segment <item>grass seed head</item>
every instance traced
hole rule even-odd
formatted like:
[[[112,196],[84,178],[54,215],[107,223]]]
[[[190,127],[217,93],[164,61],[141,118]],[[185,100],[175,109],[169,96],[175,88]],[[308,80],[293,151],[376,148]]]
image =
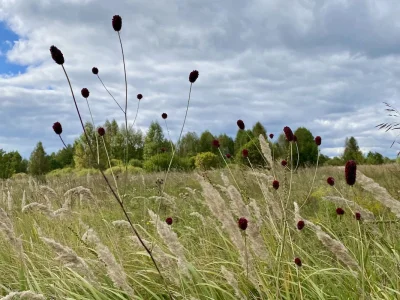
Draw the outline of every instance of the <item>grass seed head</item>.
[[[104,136],[105,134],[105,129],[103,127],[99,127],[98,129],[98,133],[100,136]]]
[[[245,125],[243,121],[239,119],[237,122],[237,124],[239,128],[239,129],[244,130],[245,129]]]
[[[95,75],[97,75],[99,71],[98,68],[94,67],[92,69],[92,73]]]
[[[297,266],[301,267],[302,266],[302,262],[300,258],[296,257],[294,260],[294,262]]]
[[[241,230],[246,230],[248,225],[248,220],[246,218],[242,217],[238,220],[238,225]]]
[[[162,115],[161,115],[163,119],[167,119],[168,116],[167,113],[162,113]]]
[[[50,47],[50,49],[51,55],[53,59],[57,64],[62,65],[63,65],[65,61],[62,52],[54,45]]]
[[[292,130],[291,131],[290,127],[286,126],[283,130],[285,134],[287,140],[290,142],[294,140],[294,136]]]
[[[121,30],[122,26],[122,18],[118,15],[114,15],[112,19],[112,26],[115,31],[119,32]]]
[[[287,164],[287,161],[286,160],[282,160],[281,163],[281,164],[284,168]]]
[[[303,220],[299,220],[301,221],[298,221],[297,226],[298,230],[302,230],[304,227],[305,226],[305,222]]]
[[[138,100],[140,100],[144,97],[143,96],[142,94],[138,94],[137,97]]]
[[[345,211],[340,207],[339,206],[336,210],[337,215],[344,215]]]
[[[166,222],[168,225],[172,225],[173,221],[174,220],[170,217],[168,217],[167,219],[166,217]]]
[[[274,180],[272,184],[273,186],[273,188],[277,190],[279,187],[279,181],[278,180]]]
[[[52,127],[55,133],[59,135],[62,133],[62,126],[59,122],[55,122]]]
[[[197,70],[193,70],[190,74],[189,77],[189,81],[192,83],[194,83],[197,79],[199,76],[199,72]]]
[[[355,184],[356,180],[356,168],[357,170],[356,162],[353,160],[348,160],[345,166],[345,177],[347,184],[351,186]]]
[[[247,158],[249,153],[248,149],[243,149],[242,152],[242,156],[245,158]]]
[[[320,136],[316,136],[315,138],[315,142],[317,146],[320,146],[322,141],[321,137]]]
[[[90,93],[89,94],[89,90],[87,88],[83,88],[81,91],[81,95],[85,98],[88,98]]]
[[[327,178],[327,182],[330,186],[334,186],[335,181],[333,177],[329,177]]]
[[[214,139],[212,143],[212,144],[215,148],[219,148],[220,146],[220,144],[218,140],[216,139]]]
[[[270,139],[273,139],[274,135],[275,134],[270,133],[272,134],[269,134]]]

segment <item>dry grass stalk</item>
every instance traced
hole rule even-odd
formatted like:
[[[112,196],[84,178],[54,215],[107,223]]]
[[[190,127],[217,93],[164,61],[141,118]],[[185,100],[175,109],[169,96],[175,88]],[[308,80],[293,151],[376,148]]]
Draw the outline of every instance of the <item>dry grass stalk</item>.
[[[129,222],[125,220],[116,220],[112,222],[112,225],[118,228],[125,228],[129,229],[131,228]]]
[[[54,189],[53,189],[48,186],[44,185],[40,185],[39,188],[39,189],[42,193],[46,193],[46,192],[55,196],[57,196],[57,194]]]
[[[72,196],[79,196],[80,205],[82,205],[84,199],[85,200],[92,200],[96,201],[96,199],[90,190],[91,189],[85,188],[83,186],[79,186],[68,190],[64,193],[64,196],[65,200],[63,206],[65,208],[71,208],[73,199],[72,200]]]
[[[191,276],[188,269],[188,263],[184,253],[184,247],[180,242],[176,233],[172,229],[169,225],[164,222],[157,221],[159,217],[153,211],[149,209],[148,212],[153,222],[157,227],[157,231],[170,251],[177,257],[177,263],[179,268],[181,272],[187,276]]]
[[[22,208],[22,212],[25,213],[32,210],[37,210],[42,212],[47,216],[51,218],[54,218],[55,216],[53,211],[47,206],[43,204],[41,204],[37,202],[34,202],[27,205]]]
[[[26,207],[26,192],[24,188],[23,192],[23,196],[21,202],[21,210],[25,205]]]
[[[201,214],[197,212],[193,212],[189,214],[191,215],[189,216],[194,216],[198,218],[202,221],[203,226],[206,227],[207,223],[205,220],[204,216]]]
[[[261,134],[260,133],[259,138],[261,149],[261,151],[263,155],[267,161],[271,168],[272,166],[273,168],[273,162],[271,150],[268,143],[265,139],[263,135]]]
[[[316,233],[317,237],[327,249],[335,255],[337,259],[349,267],[355,269],[359,269],[359,265],[349,253],[347,248],[339,241],[330,237],[329,235],[322,230],[320,226],[316,225],[300,216],[298,204],[294,201],[295,218],[294,223],[295,221],[296,225],[299,220],[304,220],[306,227],[311,229]]]
[[[23,248],[22,245],[22,240],[15,235],[14,228],[12,223],[11,220],[6,212],[1,208],[0,209],[0,232],[3,232],[5,236],[9,241],[11,245],[15,248],[17,252],[22,253]]]
[[[391,212],[395,214],[397,218],[400,218],[400,201],[393,198],[384,187],[381,186],[373,180],[357,170],[357,181],[361,186],[365,190],[371,193],[374,197],[377,200],[383,205],[391,210]]]
[[[373,213],[366,209],[362,207],[353,201],[345,199],[345,198],[334,196],[326,196],[322,198],[326,200],[327,200],[339,205],[340,206],[348,206],[355,211],[359,212],[361,215],[362,219],[367,220],[375,220],[375,217]]]
[[[231,184],[228,177],[222,172],[221,171],[220,175],[225,187],[228,187],[230,184],[231,186]]]
[[[13,198],[12,198],[10,190],[8,190],[7,195],[7,205],[8,211],[12,211],[13,207]]]
[[[1,298],[0,299],[1,300],[24,299],[27,300],[46,300],[46,298],[44,295],[35,293],[31,291],[24,291],[22,292],[12,292],[5,296]]]
[[[86,263],[84,259],[78,256],[75,251],[70,248],[59,243],[52,239],[40,236],[41,241],[42,240],[54,250],[58,255],[56,259],[65,265],[65,266],[75,270],[84,275],[89,281],[94,282],[94,274]]]
[[[99,260],[103,262],[106,266],[107,274],[117,288],[119,288],[126,292],[130,297],[133,297],[134,291],[129,285],[127,281],[127,276],[123,268],[116,260],[114,256],[111,252],[108,247],[101,243],[100,239],[96,233],[93,229],[90,229],[83,235],[82,240],[87,241],[95,245],[95,249],[97,253]]]
[[[239,288],[238,282],[234,274],[226,269],[223,265],[221,268],[221,272],[225,278],[228,283],[233,289],[237,298],[242,300],[247,299],[246,297]]]

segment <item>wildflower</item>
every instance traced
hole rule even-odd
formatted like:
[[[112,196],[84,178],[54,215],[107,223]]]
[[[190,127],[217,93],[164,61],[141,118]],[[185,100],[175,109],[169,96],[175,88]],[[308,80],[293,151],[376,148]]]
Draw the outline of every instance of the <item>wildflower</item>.
[[[138,100],[140,100],[144,97],[143,96],[142,94],[138,94],[137,97]]]
[[[168,225],[172,225],[173,221],[174,220],[170,217],[168,217],[167,219],[166,217],[166,222]]]
[[[334,185],[335,181],[333,177],[328,177],[327,179],[327,183],[332,186]]]
[[[214,139],[212,143],[213,146],[217,148],[221,147],[220,146],[220,144],[218,140],[216,139]]]
[[[84,98],[88,98],[90,93],[89,94],[89,90],[87,88],[83,88],[81,91],[81,93]]]
[[[345,211],[341,208],[340,207],[336,209],[337,216],[338,215],[344,215]]]
[[[244,130],[245,129],[245,125],[243,121],[242,120],[238,120],[237,123],[237,124],[239,128],[239,129]]]
[[[273,188],[277,190],[279,187],[279,181],[278,180],[274,180],[272,184],[273,186]]]
[[[248,149],[243,149],[242,151],[242,155],[244,158],[248,157],[248,153],[249,153]]]
[[[270,133],[272,134],[269,134],[270,139],[273,139],[274,135],[275,134]]]
[[[345,176],[347,184],[351,186],[355,184],[356,178],[356,162],[353,160],[348,160],[345,166]]]
[[[298,257],[294,259],[294,262],[297,266],[301,267],[302,266],[302,262],[300,258],[298,258]]]
[[[99,71],[98,72],[98,68],[94,67],[92,69],[92,73],[95,75],[97,75]]]
[[[122,26],[122,18],[118,15],[114,15],[112,19],[112,26],[114,30],[118,32],[119,31],[121,30]]]
[[[193,70],[190,74],[189,77],[189,81],[192,83],[194,83],[197,79],[199,76],[199,72],[197,70]]]
[[[285,167],[287,165],[287,161],[286,160],[282,160],[281,163],[281,165]]]
[[[161,152],[166,152],[166,148],[164,147],[162,147],[161,150]]]
[[[315,142],[317,146],[320,146],[321,144],[321,137],[320,136],[316,136],[315,138]]]
[[[226,156],[226,158],[230,159],[231,158],[231,154],[227,153]]]
[[[99,127],[98,129],[98,133],[100,136],[104,136],[105,132],[105,129],[103,127]]]
[[[59,122],[55,122],[52,127],[53,127],[54,132],[59,135],[62,133],[62,127],[60,123]]]
[[[286,138],[289,142],[292,141],[293,141],[294,137],[292,130],[287,126],[285,127],[284,127],[283,131],[284,131]]]
[[[167,113],[162,113],[162,115],[161,115],[163,119],[167,119],[168,116]]]
[[[51,55],[53,59],[56,63],[60,65],[64,64],[65,61],[62,53],[56,46],[52,45],[50,48]]]
[[[355,215],[356,220],[359,220],[357,221],[361,220],[361,214],[358,212],[356,212]]]
[[[304,227],[305,226],[305,222],[303,220],[299,220],[301,221],[298,221],[297,226],[298,230],[302,230]]]
[[[246,230],[248,225],[248,220],[246,218],[242,217],[238,220],[238,225],[241,230]]]

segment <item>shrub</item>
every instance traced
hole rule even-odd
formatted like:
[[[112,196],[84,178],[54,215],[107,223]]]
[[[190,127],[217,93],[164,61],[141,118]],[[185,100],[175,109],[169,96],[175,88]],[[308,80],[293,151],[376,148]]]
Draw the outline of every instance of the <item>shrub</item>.
[[[204,153],[199,153],[195,158],[195,167],[203,170],[209,170],[213,168],[218,168],[219,166],[219,160],[218,156],[211,152],[202,152]]]
[[[168,168],[171,158],[171,153],[161,153],[155,155],[144,161],[143,166],[144,169],[149,172],[166,171]],[[190,163],[187,159],[183,158],[183,159],[175,156],[171,165],[171,170],[186,170],[190,169]]]
[[[136,167],[143,168],[143,161],[138,159],[130,159],[128,164],[131,166]]]
[[[46,175],[46,176],[51,177],[61,177],[66,175],[70,175],[74,173],[74,169],[70,167],[66,167],[68,168],[57,169],[53,170]]]
[[[112,167],[119,166],[123,166],[123,164],[122,160],[116,159],[111,159],[111,160],[110,162]]]
[[[109,168],[103,172],[107,175],[112,175],[112,173],[115,175],[119,175],[124,174],[125,170],[125,168],[122,164],[121,166],[115,166],[111,168]],[[128,173],[133,174],[135,174],[143,172],[143,169],[138,167],[135,167],[128,165],[127,169]]]
[[[248,151],[248,157],[251,163],[254,167],[265,166],[265,162],[263,157],[257,149],[257,147],[261,150],[260,142],[259,142],[258,138],[254,138],[240,148],[239,151],[236,153],[235,157],[235,161],[238,163],[242,162],[244,164],[249,165],[248,160],[244,158],[242,153],[243,149],[247,149]]]

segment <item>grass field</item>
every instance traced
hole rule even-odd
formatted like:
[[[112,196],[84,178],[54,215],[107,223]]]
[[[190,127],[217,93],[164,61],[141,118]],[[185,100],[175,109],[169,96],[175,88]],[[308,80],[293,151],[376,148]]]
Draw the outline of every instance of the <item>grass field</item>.
[[[157,180],[164,178],[164,173],[129,175],[124,203],[136,229],[150,249],[162,275],[160,276],[146,251],[139,243],[118,205],[100,175],[78,177],[68,176],[49,178],[44,185],[31,178],[16,179],[3,182],[0,209],[0,293],[2,299],[270,299],[400,299],[400,201],[400,165],[370,166],[358,166],[356,184],[352,187],[346,184],[343,167],[319,167],[312,187],[315,169],[298,169],[295,173],[277,163],[271,171],[233,168],[231,174],[227,169],[210,171],[206,173],[170,173],[163,195]],[[249,220],[246,230],[239,229],[238,220],[241,216]],[[273,173],[280,182],[280,187],[276,190],[272,187]],[[335,186],[330,186],[326,181],[329,176],[335,177]],[[342,216],[335,212],[339,206],[345,211]],[[361,221],[353,217],[356,212],[361,213]],[[304,222],[304,228],[298,229],[299,220]],[[119,186],[123,186],[123,176],[119,176]],[[172,224],[168,225],[165,220],[172,217]]]

